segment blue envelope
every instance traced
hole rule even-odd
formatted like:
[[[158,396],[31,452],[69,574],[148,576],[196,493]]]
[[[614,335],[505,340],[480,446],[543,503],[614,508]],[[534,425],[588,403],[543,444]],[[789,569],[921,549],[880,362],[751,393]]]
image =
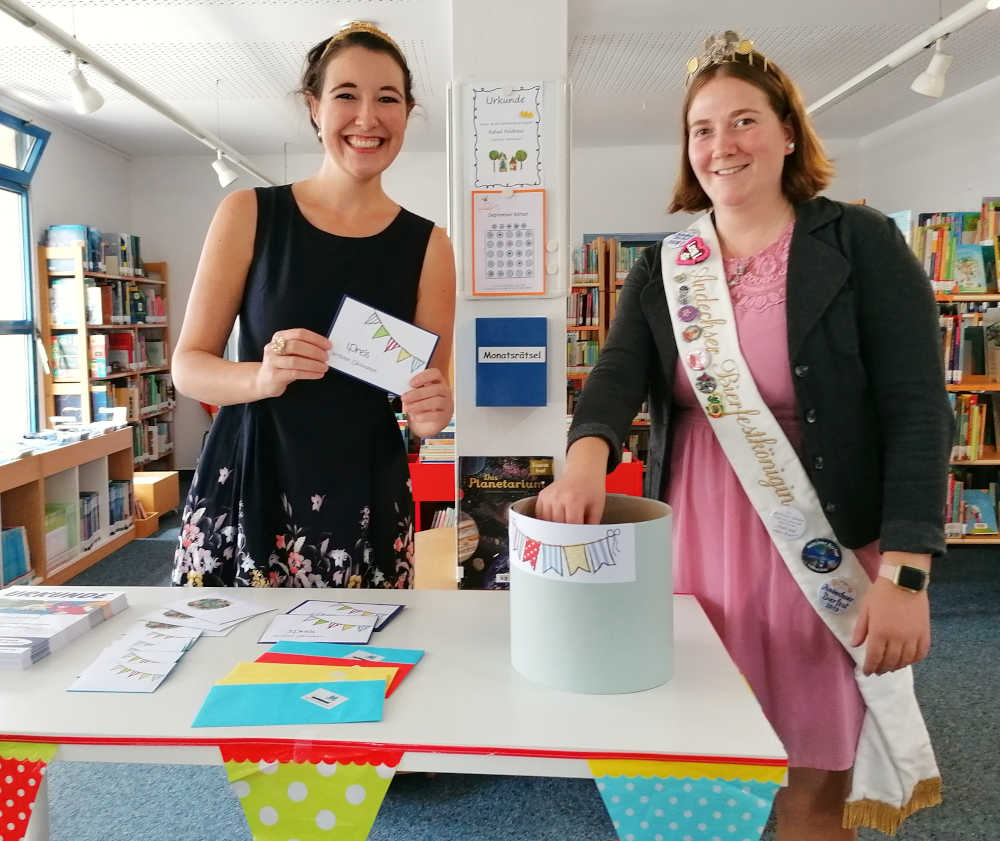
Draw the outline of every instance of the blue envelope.
[[[374,659],[368,659],[373,664],[384,662],[404,664],[416,664],[421,658],[424,652],[420,650],[386,648],[367,645],[360,646],[336,643],[323,643],[284,641],[279,641],[268,650],[277,653],[338,658],[345,658],[357,652],[367,655],[374,655]]]
[[[193,723],[193,727],[277,725],[290,724],[320,724],[377,721],[382,719],[385,680],[294,683],[249,684],[216,685],[212,687]]]

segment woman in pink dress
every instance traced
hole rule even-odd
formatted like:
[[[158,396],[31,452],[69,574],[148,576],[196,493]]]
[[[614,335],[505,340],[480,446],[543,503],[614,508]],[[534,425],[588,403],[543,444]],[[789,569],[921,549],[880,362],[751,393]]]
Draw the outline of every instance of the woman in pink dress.
[[[806,469],[838,542],[853,549],[874,583],[860,607],[852,644],[866,643],[865,674],[884,674],[924,658],[930,641],[926,575],[933,556],[944,554],[943,513],[951,416],[945,392],[932,291],[925,275],[890,220],[875,211],[816,198],[833,174],[794,85],[773,63],[734,47],[728,32],[699,62],[689,85],[682,114],[684,145],[671,211],[713,211],[741,349],[762,396]],[[854,675],[854,662],[804,597],[738,480],[690,384],[676,350],[658,245],[647,250],[629,273],[605,347],[583,390],[570,432],[564,476],[540,494],[537,516],[562,522],[599,522],[604,503],[604,475],[617,465],[623,438],[638,406],[648,394],[652,423],[646,494],[670,502],[674,512],[675,589],[695,594],[752,688],[790,756],[788,784],[775,799],[779,841],[838,841],[857,838],[842,817],[865,708]],[[881,563],[905,569],[917,586],[905,588],[879,575]]]

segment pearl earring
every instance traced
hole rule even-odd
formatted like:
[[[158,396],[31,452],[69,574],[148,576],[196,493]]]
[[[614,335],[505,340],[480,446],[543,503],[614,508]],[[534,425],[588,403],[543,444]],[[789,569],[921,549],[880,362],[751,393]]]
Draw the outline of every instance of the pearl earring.
[[[789,141],[786,147],[789,152],[795,151],[796,145],[794,141]]]
[[[322,132],[321,130],[317,130],[317,135],[318,139],[322,140]]]

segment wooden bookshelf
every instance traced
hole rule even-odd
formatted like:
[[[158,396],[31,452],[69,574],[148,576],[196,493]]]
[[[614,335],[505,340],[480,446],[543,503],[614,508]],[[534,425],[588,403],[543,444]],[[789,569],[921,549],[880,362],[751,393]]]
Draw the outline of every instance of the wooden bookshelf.
[[[110,481],[133,481],[132,430],[122,429],[92,438],[48,449],[0,465],[0,523],[4,529],[22,525],[26,531],[32,571],[42,584],[61,584],[132,540],[135,536],[130,503],[128,516],[112,524],[107,485]],[[77,543],[61,553],[61,561],[55,562],[49,556],[45,531],[46,503],[78,500],[80,491],[98,492],[100,527],[96,534],[96,542],[84,551],[77,526]]]
[[[137,350],[146,340],[162,342],[163,360],[169,360],[168,275],[166,262],[144,262],[145,276],[123,276],[85,270],[86,249],[84,242],[75,245],[38,247],[38,294],[42,340],[49,354],[51,372],[56,370],[56,341],[75,333],[76,367],[57,376],[46,374],[43,381],[46,418],[57,414],[56,403],[77,403],[83,423],[92,421],[92,385],[107,385],[109,406],[115,404],[111,390],[116,386],[134,390],[141,402],[145,384],[154,387],[141,379],[146,376],[169,375],[169,364],[147,365],[123,371],[113,371],[108,360],[107,374],[95,376],[91,364],[91,337],[126,333],[132,336],[131,346]],[[168,406],[157,405],[157,412],[146,414],[129,407],[128,420],[133,427],[134,465],[147,465],[154,470],[174,469],[173,388],[168,376],[155,379],[155,388],[163,390]],[[127,311],[108,313],[103,304],[100,323],[87,323],[87,288],[96,286],[112,286],[118,301],[127,300],[131,290],[139,288],[160,299],[163,314],[146,313],[147,321],[116,323],[108,320],[113,315],[132,318]],[[52,292],[54,281],[67,284],[61,291],[58,321],[53,321]],[[50,259],[73,263],[73,271],[48,271]],[[160,423],[167,423],[169,445],[162,447],[159,437]]]
[[[949,392],[987,392],[1000,391],[1000,383],[991,381],[984,375],[975,375],[965,374],[960,383],[949,383],[946,387]]]

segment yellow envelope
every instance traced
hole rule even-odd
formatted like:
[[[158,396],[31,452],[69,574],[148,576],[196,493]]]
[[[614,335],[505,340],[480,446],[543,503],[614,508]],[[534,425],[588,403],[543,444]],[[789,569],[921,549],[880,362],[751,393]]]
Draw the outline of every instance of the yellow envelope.
[[[256,662],[242,662],[216,684],[294,683],[299,682],[361,681],[384,680],[387,688],[394,678],[398,669],[394,667],[334,666]]]

